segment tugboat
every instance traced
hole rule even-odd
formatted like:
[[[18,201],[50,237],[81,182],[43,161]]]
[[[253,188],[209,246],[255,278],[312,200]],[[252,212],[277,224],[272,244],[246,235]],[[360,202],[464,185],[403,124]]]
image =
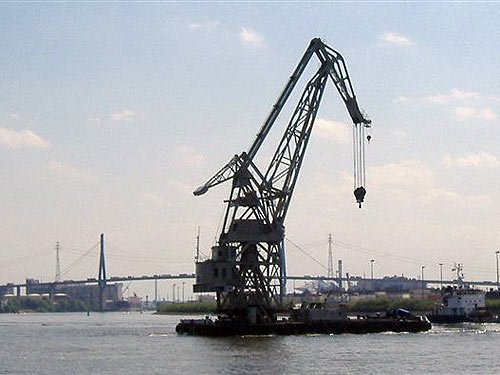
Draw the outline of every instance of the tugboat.
[[[485,299],[485,292],[481,290],[472,288],[463,281],[463,265],[457,264],[453,270],[457,272],[457,285],[453,287],[449,286],[444,290],[443,301],[442,305],[435,308],[433,312],[427,315],[427,317],[431,323],[448,324],[469,322],[476,323],[491,323],[500,322],[500,318],[492,314],[486,306]]]

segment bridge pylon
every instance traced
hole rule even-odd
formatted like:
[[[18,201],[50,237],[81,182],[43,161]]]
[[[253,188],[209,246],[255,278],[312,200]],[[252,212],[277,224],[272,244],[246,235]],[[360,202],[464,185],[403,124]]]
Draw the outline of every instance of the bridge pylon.
[[[104,250],[104,234],[100,234],[100,256],[98,276],[98,287],[99,311],[103,312],[103,306],[104,290],[106,286],[107,282],[106,273],[105,259]]]

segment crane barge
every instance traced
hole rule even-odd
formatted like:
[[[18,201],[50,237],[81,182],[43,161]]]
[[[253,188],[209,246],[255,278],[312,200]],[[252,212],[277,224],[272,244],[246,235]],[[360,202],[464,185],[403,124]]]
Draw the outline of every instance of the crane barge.
[[[196,282],[192,288],[195,293],[216,292],[218,320],[183,320],[176,328],[177,332],[204,335],[214,335],[323,332],[370,331],[388,330],[386,321],[368,325],[366,321],[353,323],[342,310],[294,314],[289,321],[278,321],[278,316],[284,312],[283,297],[285,292],[286,272],[284,240],[285,236],[285,220],[326,84],[329,79],[333,82],[352,120],[354,140],[354,196],[360,209],[365,197],[365,128],[370,127],[371,122],[360,110],[344,60],[340,53],[328,46],[320,38],[314,38],[310,43],[262,126],[249,150],[235,156],[204,184],[194,191],[194,195],[199,196],[223,182],[231,181],[229,198],[225,201],[226,207],[222,229],[216,245],[212,247],[211,259],[196,262]],[[276,149],[265,169],[259,169],[254,161],[262,145],[313,55],[319,59],[320,66],[307,83]],[[392,321],[391,330],[420,331],[422,320],[407,320],[403,321]]]

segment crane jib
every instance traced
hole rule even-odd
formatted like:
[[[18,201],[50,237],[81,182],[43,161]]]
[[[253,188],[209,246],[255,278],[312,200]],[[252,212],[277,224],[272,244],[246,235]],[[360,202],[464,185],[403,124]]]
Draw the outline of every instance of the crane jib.
[[[290,76],[289,80],[277,100],[257,135],[248,152],[249,160],[253,160],[282,109],[295,86],[305,69],[312,56],[316,54],[322,65],[326,63],[332,63],[336,68],[332,70],[330,76],[341,96],[352,120],[354,124],[362,123],[368,126],[372,121],[366,118],[359,108],[345,64],[344,60],[341,54],[327,45],[319,38],[313,38],[294,71]],[[206,183],[195,190],[193,195],[201,195],[207,192],[211,188],[224,182],[232,178],[235,171],[235,162],[233,158],[211,178]]]

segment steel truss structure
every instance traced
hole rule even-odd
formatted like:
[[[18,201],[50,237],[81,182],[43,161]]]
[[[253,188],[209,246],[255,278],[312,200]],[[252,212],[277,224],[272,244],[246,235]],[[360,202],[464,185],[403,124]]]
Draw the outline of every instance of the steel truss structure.
[[[316,37],[311,42],[248,151],[235,156],[209,180],[195,191],[195,195],[202,195],[211,188],[231,179],[232,184],[218,244],[212,248],[212,259],[197,263],[197,282],[194,287],[195,292],[217,292],[218,312],[232,319],[253,322],[275,321],[276,313],[282,310],[282,297],[285,290],[286,273],[284,240],[285,236],[285,218],[287,213],[328,78],[334,83],[353,121],[355,138],[354,156],[355,196],[360,206],[364,196],[364,142],[363,129],[371,123],[360,111],[343,57]],[[314,54],[322,64],[312,78],[308,81],[283,135],[264,173],[254,163],[254,159],[308,63]]]

